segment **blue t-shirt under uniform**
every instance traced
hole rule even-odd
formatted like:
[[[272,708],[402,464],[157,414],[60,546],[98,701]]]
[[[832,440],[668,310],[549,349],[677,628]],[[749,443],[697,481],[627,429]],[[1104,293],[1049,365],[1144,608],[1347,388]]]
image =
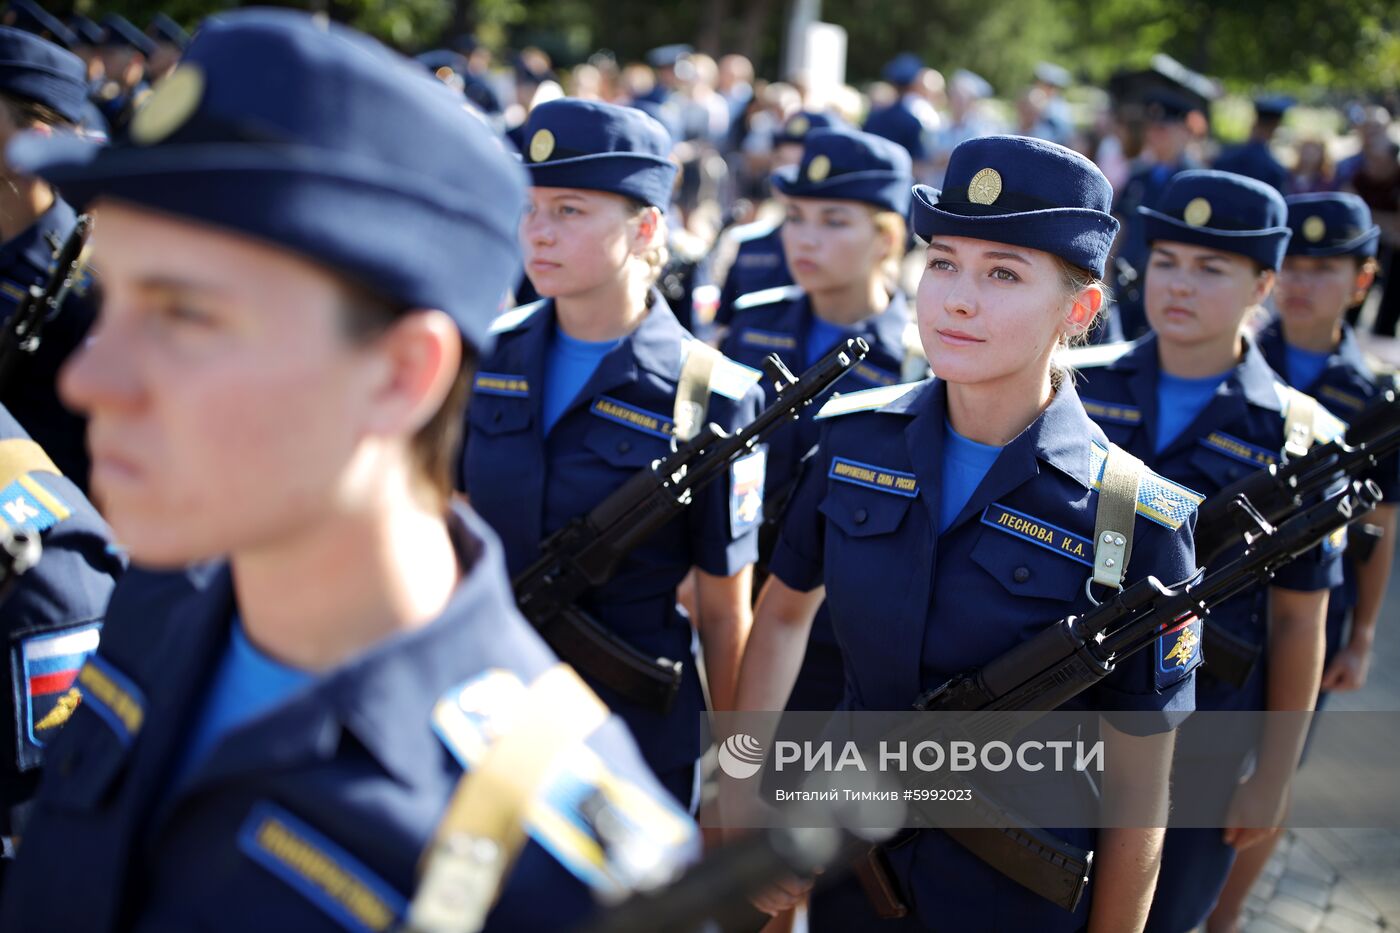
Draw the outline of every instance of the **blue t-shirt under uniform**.
[[[1306,390],[1318,381],[1327,367],[1327,363],[1331,355],[1330,351],[1322,352],[1309,351],[1286,343],[1286,377],[1290,385],[1301,390]]]
[[[1158,414],[1155,439],[1155,452],[1160,453],[1205,410],[1230,371],[1215,375],[1198,378],[1177,377],[1164,372],[1160,374],[1157,386],[1157,408]]]
[[[943,467],[941,482],[939,533],[946,531],[972,496],[1003,448],[980,443],[965,437],[953,429],[950,422],[945,420],[944,430]]]
[[[814,315],[808,329],[805,350],[805,364],[810,367],[840,342],[849,336],[855,328],[845,328],[826,321]]]
[[[230,632],[229,642],[215,671],[198,716],[186,741],[172,785],[177,785],[201,763],[227,734],[278,705],[315,679],[316,674],[283,664],[266,655],[249,641],[240,618],[235,617]]]
[[[604,357],[622,342],[622,338],[597,342],[584,341],[569,336],[560,329],[556,329],[549,346],[545,372],[543,407],[544,430],[548,433],[593,374]]]

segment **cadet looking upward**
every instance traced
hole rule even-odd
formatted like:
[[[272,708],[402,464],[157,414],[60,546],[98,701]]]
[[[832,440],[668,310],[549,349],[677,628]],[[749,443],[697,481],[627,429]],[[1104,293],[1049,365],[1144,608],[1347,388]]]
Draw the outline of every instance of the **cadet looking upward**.
[[[1243,476],[1281,458],[1290,409],[1297,415],[1307,409],[1275,375],[1245,330],[1247,315],[1269,296],[1289,237],[1283,196],[1263,182],[1224,172],[1194,169],[1173,177],[1155,208],[1139,208],[1150,250],[1143,298],[1152,332],[1135,343],[1120,345],[1115,358],[1081,371],[1083,404],[1111,439],[1167,476],[1209,496]],[[1313,708],[1322,668],[1323,624],[1328,588],[1341,582],[1340,554],[1324,546],[1282,568],[1270,586],[1246,592],[1213,610],[1207,623],[1264,652],[1248,672],[1233,684],[1210,671],[1224,671],[1226,658],[1219,654],[1198,680],[1197,707],[1204,710],[1305,710]],[[1266,800],[1263,823],[1281,810],[1283,788],[1297,761],[1298,748],[1282,748],[1291,738],[1275,732],[1266,734],[1258,755],[1267,762],[1235,796],[1224,829],[1173,828],[1167,834],[1160,882],[1147,929],[1164,933],[1184,933],[1202,922],[1219,894],[1236,851],[1267,836],[1273,830],[1241,828],[1238,807]],[[1251,751],[1246,742],[1230,748],[1201,732],[1199,741],[1181,743],[1176,752],[1179,767],[1235,775]],[[1308,427],[1308,436],[1332,437],[1343,426],[1322,410]],[[1231,781],[1224,794],[1227,803],[1234,789]]]
[[[904,295],[894,286],[903,245],[912,183],[909,156],[896,142],[854,131],[816,130],[809,132],[799,163],[774,174],[772,183],[786,203],[786,217],[780,229],[785,254],[796,285],[740,296],[731,328],[721,348],[728,357],[757,368],[769,353],[778,355],[791,371],[800,373],[847,337],[863,337],[870,345],[870,354],[837,384],[841,393],[899,383],[905,354],[904,339],[912,318]],[[774,549],[784,506],[795,487],[801,460],[817,443],[818,425],[812,418],[819,404],[795,423],[770,436],[767,446],[767,489],[760,561],[763,566]],[[788,707],[795,709],[830,710],[839,703],[843,689],[840,655],[824,612],[815,623],[803,672]]]
[[[979,667],[1068,614],[1087,608],[1098,492],[1110,444],[1079,403],[1070,375],[1051,364],[1055,349],[1089,329],[1104,300],[1100,279],[1118,224],[1110,215],[1111,187],[1092,162],[1054,143],[995,135],[963,143],[951,154],[944,191],[915,187],[914,231],[927,242],[927,264],[916,299],[920,338],[937,379],[834,398],[824,409],[820,447],[808,462],[784,522],[741,675],[739,707],[760,710],[781,708],[796,677],[814,614],[825,597],[845,663],[844,710],[900,710],[954,674]],[[1133,931],[1141,928],[1150,901],[1162,833],[1161,829],[1106,829],[1068,829],[1057,834],[1096,853],[1091,890],[1073,914],[1022,888],[936,831],[922,831],[887,850],[893,872],[919,921],[932,929]],[[1105,795],[1132,787],[1165,812],[1171,728],[1193,708],[1196,623],[1167,643],[1131,657],[1082,699],[1083,708],[1140,712],[1131,723],[1105,712],[1102,731],[1110,757],[1133,765],[1108,774]],[[1148,472],[1144,476],[1127,579],[1183,580],[1196,569],[1191,538],[1197,496]],[[773,912],[791,905],[796,887],[765,895],[760,906]]]
[[[119,536],[140,566],[114,594],[102,645],[77,677],[84,699],[45,758],[50,764],[0,912],[0,927],[30,931],[391,929],[401,918],[422,854],[461,775],[508,726],[527,682],[558,662],[514,609],[498,540],[466,505],[449,501],[463,399],[490,321],[518,265],[514,232],[525,181],[494,135],[439,84],[368,37],[293,11],[246,11],[207,19],[181,64],[132,121],[130,143],[98,150],[77,139],[18,139],[9,156],[93,207],[106,295],[94,335],[63,372],[63,396],[88,413],[95,487]],[[650,777],[616,718],[560,753],[558,782],[532,812],[531,837],[487,926],[509,930],[571,925],[590,910],[589,888],[624,893],[638,872],[668,861],[695,833]],[[654,857],[618,865],[616,844],[643,834]],[[176,570],[192,562],[211,562],[197,574]]]
[[[14,370],[0,388],[0,400],[77,488],[86,490],[89,465],[83,437],[84,421],[59,401],[56,385],[59,366],[85,337],[97,310],[86,296],[73,291],[58,316],[46,323],[37,352],[18,354]],[[80,58],[43,39],[15,29],[0,26],[0,147],[22,132],[50,133],[71,131],[84,114],[87,100],[86,70]],[[0,321],[5,327],[32,285],[43,283],[48,277],[56,247],[71,234],[77,221],[73,208],[44,180],[20,173],[0,161]]]
[[[762,401],[756,373],[720,356],[685,332],[653,284],[664,262],[665,211],[676,169],[667,157],[672,144],[663,126],[638,109],[563,98],[536,107],[526,125],[526,160],[533,186],[518,230],[527,272],[543,300],[507,312],[493,326],[499,341],[478,372],[462,470],[462,487],[503,539],[508,569],[515,575],[535,561],[543,538],[597,504],[640,470],[668,452],[676,430],[677,389],[685,362],[701,352],[715,355],[706,419],[731,432],[754,418]],[[695,801],[703,699],[692,647],[695,632],[676,602],[676,588],[693,566],[697,571],[697,629],[704,650],[710,701],[717,709],[730,709],[738,666],[750,624],[750,577],[756,555],[764,477],[761,453],[735,464],[730,479],[704,488],[686,512],[625,559],[614,578],[581,601],[580,608],[646,656],[683,662],[683,680],[668,712],[630,696],[624,684],[605,685],[579,665],[604,700],[625,719],[660,781],[687,807]]]
[[[1287,198],[1290,236],[1277,287],[1278,316],[1258,335],[1259,348],[1274,370],[1296,388],[1307,392],[1341,419],[1352,419],[1391,382],[1373,374],[1346,319],[1347,311],[1363,301],[1373,279],[1379,232],[1364,201],[1348,193],[1301,194]],[[1384,503],[1348,531],[1348,546],[1343,556],[1344,582],[1328,596],[1324,666],[1317,706],[1322,709],[1328,690],[1357,690],[1366,682],[1376,625],[1389,580],[1395,550],[1396,500],[1400,495],[1400,463],[1392,457],[1370,476],[1383,490]],[[1232,930],[1237,923],[1247,896],[1280,838],[1276,835],[1240,853],[1210,919],[1211,930]]]

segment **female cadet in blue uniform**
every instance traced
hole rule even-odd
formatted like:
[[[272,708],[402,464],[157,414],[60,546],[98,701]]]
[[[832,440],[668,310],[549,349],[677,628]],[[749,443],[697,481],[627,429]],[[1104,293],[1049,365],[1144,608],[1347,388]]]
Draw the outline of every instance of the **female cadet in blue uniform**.
[[[205,574],[129,573],[114,595],[102,644],[77,677],[83,700],[46,756],[46,774],[0,912],[4,930],[384,930],[396,926],[437,822],[462,773],[508,724],[525,684],[557,661],[513,608],[498,541],[467,506],[449,502],[461,403],[489,322],[519,262],[513,237],[525,181],[495,136],[441,86],[368,37],[296,12],[249,11],[206,19],[184,60],[133,121],[130,144],[92,151],[80,140],[17,139],[9,155],[91,205],[98,218],[93,252],[107,287],[96,333],[63,372],[63,395],[88,413],[95,487],[133,560],[150,569],[214,561]],[[570,745],[527,823],[531,838],[487,924],[497,929],[538,929],[575,923],[589,910],[591,886],[617,892],[633,876],[598,839],[644,838],[664,862],[694,831],[648,774],[615,717],[583,744]]]
[[[86,491],[89,463],[83,438],[84,422],[59,401],[56,385],[59,366],[85,337],[95,315],[95,306],[82,294],[85,284],[69,296],[60,314],[46,323],[38,351],[17,356],[14,370],[0,388],[0,399],[72,482]],[[86,105],[86,69],[81,59],[42,38],[0,26],[0,148],[23,131],[49,132],[71,130],[82,118]],[[31,287],[47,280],[56,246],[68,237],[77,223],[73,208],[43,180],[17,173],[0,159],[0,286],[0,320],[6,324]]]
[[[669,451],[675,430],[677,388],[685,359],[706,349],[683,329],[652,284],[663,262],[664,212],[675,173],[667,132],[654,119],[633,108],[563,98],[537,107],[528,120],[525,157],[533,185],[519,231],[529,276],[544,299],[504,314],[496,323],[497,348],[483,360],[469,417],[461,486],[503,540],[508,570],[515,575],[535,561],[541,540],[574,517],[585,513],[630,477]],[[698,630],[706,662],[710,702],[728,710],[750,617],[750,578],[761,514],[763,463],[759,453],[736,465],[730,478],[703,489],[684,514],[627,557],[612,580],[583,600],[580,608],[646,655],[683,662],[683,681],[668,713],[590,678],[607,704],[624,718],[661,782],[687,807],[694,801],[704,699],[693,655],[693,629],[675,602],[677,587],[693,566],[697,569]],[[755,373],[721,357],[715,366],[706,418],[730,432],[755,417],[762,400]]]
[[[872,350],[837,386],[843,392],[900,383],[905,357],[905,332],[912,319],[904,296],[894,285],[906,235],[905,224],[913,181],[908,153],[896,143],[863,132],[819,130],[808,133],[800,163],[773,175],[773,187],[785,197],[786,217],[781,229],[784,252],[796,285],[744,295],[735,304],[737,313],[721,349],[728,357],[757,368],[769,353],[778,355],[789,369],[798,374],[847,337],[864,337]],[[795,487],[801,460],[817,443],[818,425],[812,418],[816,409],[771,436],[767,444],[767,488],[761,563],[765,563],[775,544],[783,506]],[[802,671],[788,705],[793,710],[831,710],[840,702],[843,687],[840,658],[826,613],[821,613],[815,624]]]
[[[1379,232],[1364,201],[1348,192],[1295,195],[1286,199],[1291,233],[1276,292],[1278,316],[1259,333],[1258,347],[1274,370],[1296,388],[1308,393],[1344,421],[1354,417],[1390,383],[1380,381],[1363,357],[1345,313],[1363,301],[1373,279]],[[1328,599],[1324,664],[1317,705],[1321,709],[1329,690],[1356,690],[1365,684],[1376,624],[1389,581],[1395,546],[1396,500],[1400,495],[1400,468],[1393,457],[1370,476],[1383,490],[1384,502],[1363,520],[1370,528],[1352,525],[1343,559],[1345,582],[1332,589]],[[1212,929],[1230,930],[1239,919],[1247,895],[1272,854],[1279,837],[1275,835],[1239,853],[1209,922]],[[1371,538],[1369,552],[1358,557],[1359,542]]]
[[[802,474],[758,607],[738,697],[742,709],[780,709],[795,676],[813,615],[825,594],[846,666],[845,709],[907,710],[917,695],[957,673],[979,667],[1065,615],[1086,609],[1099,483],[1109,442],[1088,417],[1068,375],[1051,366],[1055,348],[1090,327],[1103,301],[1100,281],[1118,223],[1110,216],[1111,186],[1092,163],[1067,149],[1040,140],[992,136],[963,143],[952,152],[944,191],[915,187],[914,230],[928,242],[927,265],[916,300],[920,336],[937,379],[834,399],[824,408],[822,443]],[[1019,886],[933,830],[889,851],[892,868],[919,919],[930,928],[952,930],[1137,930],[1146,916],[1161,830],[1111,829],[1098,832],[1092,889],[1073,915]],[[1083,699],[1089,709],[1149,711],[1134,726],[1164,733],[1191,709],[1197,652],[1178,646],[1197,632],[1194,624],[1171,640],[1133,657]],[[1182,580],[1195,570],[1191,533],[1198,496],[1146,473],[1126,579]],[[1113,787],[1134,786],[1165,804],[1169,744],[1159,735],[1126,734],[1114,719],[1103,726],[1109,756],[1131,759],[1133,773],[1109,775]],[[1063,830],[1065,838],[1095,848],[1092,830]],[[761,903],[769,911],[786,906],[791,898],[771,892]],[[1027,529],[1053,529],[1054,547]]]
[[[1111,439],[1168,477],[1208,495],[1281,457],[1289,409],[1296,403],[1244,331],[1247,316],[1270,292],[1289,237],[1283,196],[1263,182],[1217,171],[1193,170],[1174,176],[1155,209],[1140,208],[1150,249],[1144,297],[1152,333],[1122,350],[1115,361],[1081,371],[1083,404]],[[1321,672],[1323,617],[1329,587],[1340,582],[1340,557],[1321,548],[1281,570],[1271,585],[1244,594],[1212,611],[1209,623],[1265,650],[1241,687],[1207,674],[1198,679],[1197,707],[1211,710],[1312,709]],[[1201,923],[1219,894],[1237,846],[1256,841],[1269,830],[1171,828],[1148,930],[1183,933]],[[1237,753],[1237,758],[1213,766],[1226,774],[1248,754],[1250,749],[1197,748],[1185,742],[1176,749],[1179,763]],[[1291,763],[1279,774],[1262,769],[1237,799],[1261,799],[1293,772]],[[1323,437],[1334,435],[1341,425],[1321,411],[1312,430]],[[1287,757],[1261,747],[1261,759],[1275,762]]]
[[[0,604],[0,637],[5,650],[5,667],[0,676],[0,720],[8,733],[5,750],[0,755],[0,838],[7,861],[13,855],[15,839],[23,833],[27,804],[38,784],[43,752],[78,704],[74,681],[85,658],[96,648],[113,583],[121,568],[121,560],[110,546],[111,532],[78,488],[65,477],[4,407],[0,404],[0,529],[38,536],[42,549],[39,563],[18,579]],[[0,861],[0,877],[8,863]]]

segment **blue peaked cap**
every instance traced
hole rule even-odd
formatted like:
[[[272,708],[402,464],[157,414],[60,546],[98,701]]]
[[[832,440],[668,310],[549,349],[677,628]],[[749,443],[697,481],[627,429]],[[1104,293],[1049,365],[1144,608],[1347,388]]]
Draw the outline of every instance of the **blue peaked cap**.
[[[1094,163],[1075,151],[1044,140],[1015,136],[989,136],[965,141],[952,151],[942,191],[921,184],[914,188],[913,227],[925,241],[935,236],[960,236],[1020,246],[1053,254],[1101,279],[1120,223],[1111,215],[1113,192],[1110,183]]]
[[[290,10],[246,10],[207,18],[176,70],[160,83],[131,121],[127,141],[102,149],[75,138],[21,136],[9,146],[11,163],[54,182],[70,200],[84,203],[103,196],[234,231],[292,251],[339,272],[406,308],[439,308],[452,316],[469,342],[484,348],[489,324],[521,268],[515,232],[524,203],[525,176],[498,135],[464,109],[461,98],[411,62],[358,32]]]
[[[1237,174],[1214,170],[1188,170],[1173,177],[1161,197],[1157,209],[1138,207],[1144,218],[1144,229],[1148,243],[1160,240],[1180,242],[1245,256],[1266,268],[1278,270],[1290,237],[1287,221],[1288,211],[1283,196],[1271,185]]]
[[[677,166],[668,159],[673,145],[671,136],[662,124],[640,109],[563,97],[537,106],[529,115],[523,136],[525,144],[523,156],[535,186],[595,190],[613,193],[639,200],[665,211],[669,207]]]
[[[75,124],[86,113],[87,89],[86,68],[82,60],[72,53],[37,35],[15,28],[0,26],[0,93],[39,103],[50,108]]]

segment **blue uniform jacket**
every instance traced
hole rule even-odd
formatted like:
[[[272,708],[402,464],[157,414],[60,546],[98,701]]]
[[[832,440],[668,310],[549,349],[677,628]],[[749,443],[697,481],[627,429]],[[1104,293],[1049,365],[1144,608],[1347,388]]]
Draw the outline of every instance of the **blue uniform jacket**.
[[[465,506],[457,506],[449,523],[462,564],[469,570],[440,619],[377,645],[226,737],[179,787],[169,781],[211,673],[227,643],[235,599],[226,566],[190,575],[132,573],[113,595],[108,632],[80,676],[85,696],[51,753],[33,819],[5,893],[0,924],[6,930],[47,931],[389,930],[397,922],[415,886],[418,862],[463,771],[446,721],[490,735],[492,718],[510,710],[512,687],[532,680],[556,660],[514,609],[498,541]],[[620,806],[658,852],[682,855],[692,843],[693,825],[667,803],[614,716],[565,762],[568,770],[546,795],[548,805],[574,824],[567,835],[532,821],[529,841],[488,921],[491,930],[543,929],[575,923],[591,910],[590,886],[608,887],[611,865],[595,851],[593,820],[579,812],[591,782],[573,777],[583,758],[598,755],[614,784],[604,798],[612,803],[623,786],[636,796]]]
[[[541,541],[570,520],[589,511],[633,475],[670,452],[675,395],[688,335],[659,296],[639,327],[601,361],[595,373],[547,434],[543,435],[541,411],[547,348],[557,322],[551,300],[508,313],[514,325],[498,334],[496,347],[480,365],[469,410],[461,485],[487,522],[502,536],[509,573],[516,576],[538,557]],[[691,768],[699,753],[703,697],[692,654],[693,628],[675,602],[676,588],[693,565],[712,575],[730,576],[756,560],[758,515],[747,506],[731,475],[697,492],[689,509],[625,558],[613,579],[581,601],[581,608],[642,652],[685,662],[682,688],[667,716],[632,703],[605,687],[591,683],[606,703],[626,721],[649,763],[662,777]],[[738,402],[712,392],[706,419],[731,432],[752,420],[761,407],[761,390],[751,385]]]
[[[715,324],[727,327],[732,321],[735,309],[733,304],[742,296],[768,289],[789,286],[794,282],[787,266],[781,235],[781,224],[774,226],[756,223],[734,230],[732,234],[739,240],[738,249],[726,275],[715,316]]]
[[[890,106],[871,112],[862,127],[863,131],[893,141],[907,150],[914,162],[926,161],[929,157],[926,136],[929,130],[910,106],[907,98],[903,96]]]
[[[58,369],[84,339],[96,316],[96,304],[87,293],[90,282],[86,280],[67,297],[60,314],[45,325],[40,348],[33,354],[22,354],[0,400],[67,477],[81,489],[86,491],[90,466],[84,437],[85,420],[63,405],[57,394]],[[52,267],[54,250],[72,231],[76,222],[75,210],[59,197],[51,207],[31,226],[0,245],[0,320],[7,322],[32,285],[45,283]]]
[[[1233,173],[1256,179],[1270,185],[1282,193],[1289,193],[1289,173],[1274,157],[1267,143],[1259,140],[1252,140],[1228,150],[1219,157],[1213,165],[1214,169]]]
[[[786,519],[771,570],[799,591],[823,585],[846,665],[845,709],[907,710],[917,696],[956,674],[980,667],[1070,613],[1089,608],[1085,582],[1090,576],[1098,481],[1109,442],[1086,414],[1072,386],[1064,385],[1037,420],[1005,448],[948,530],[938,535],[946,384],[931,378],[900,393],[872,390],[873,407],[823,420],[821,447],[807,465]],[[931,928],[953,930],[1074,930],[1085,923],[1090,895],[1073,915],[1010,882],[935,830],[891,851],[891,862],[922,921]],[[1077,699],[1078,708],[1160,714],[1121,725],[1134,731],[1170,729],[1192,710],[1198,623],[1123,661],[1112,676]],[[1127,580],[1153,575],[1171,585],[1195,572],[1192,537],[1197,496],[1159,477],[1145,478]],[[1092,830],[1057,830],[1062,837],[1092,847]],[[1067,779],[1065,793],[1089,792]]]
[[[1353,330],[1344,322],[1341,342],[1330,356],[1322,373],[1312,385],[1295,387],[1315,397],[1341,420],[1349,421],[1382,393],[1383,386],[1365,359]],[[1341,646],[1347,619],[1357,600],[1355,569],[1349,556],[1344,557],[1345,577],[1343,585],[1332,590],[1329,598],[1327,628],[1327,658],[1329,662]],[[1259,348],[1273,369],[1287,380],[1286,346],[1279,322],[1275,318],[1258,336]],[[1400,500],[1400,456],[1388,459],[1368,476],[1382,488],[1385,503],[1392,504]]]
[[[792,372],[800,374],[811,361],[805,359],[808,335],[813,316],[809,300],[798,287],[792,286],[744,296],[722,348],[727,356],[758,369],[767,355],[775,352]],[[885,311],[863,322],[851,333],[868,341],[872,352],[834,385],[833,390],[844,393],[899,383],[905,354],[903,335],[910,322],[910,310],[902,293],[896,293]],[[841,699],[843,678],[840,659],[827,610],[823,606],[812,626],[807,654],[788,707],[792,709],[832,709]],[[766,523],[776,523],[782,519],[774,510],[796,483],[801,460],[817,444],[820,424],[812,417],[831,391],[827,391],[800,419],[772,434],[768,442]],[[768,401],[772,401],[771,385],[764,383]]]
[[[1284,384],[1270,368],[1256,345],[1248,338],[1242,362],[1227,377],[1206,409],[1160,453],[1154,452],[1159,364],[1156,335],[1149,335],[1126,347],[1125,354],[1105,365],[1080,369],[1080,391],[1085,407],[1111,440],[1148,463],[1154,470],[1209,497],[1239,479],[1280,459],[1284,439],[1285,403],[1280,391]],[[1254,644],[1264,645],[1267,625],[1267,587],[1260,587],[1235,597],[1211,612],[1209,621]],[[1322,590],[1341,583],[1340,551],[1320,547],[1281,569],[1272,585],[1300,591]],[[1262,662],[1244,688],[1237,691],[1212,678],[1202,678],[1196,694],[1201,709],[1261,709],[1265,688]]]
[[[0,700],[8,733],[0,760],[0,835],[19,829],[10,825],[10,809],[31,797],[37,784],[44,747],[54,739],[71,711],[71,685],[86,656],[95,650],[113,584],[122,569],[122,560],[110,546],[111,531],[76,486],[65,477],[46,472],[31,472],[0,489],[0,523],[12,531],[21,530],[39,534],[42,552],[39,562],[19,579],[0,609],[0,627],[6,651],[6,687]],[[29,437],[4,407],[0,405],[0,441]]]

